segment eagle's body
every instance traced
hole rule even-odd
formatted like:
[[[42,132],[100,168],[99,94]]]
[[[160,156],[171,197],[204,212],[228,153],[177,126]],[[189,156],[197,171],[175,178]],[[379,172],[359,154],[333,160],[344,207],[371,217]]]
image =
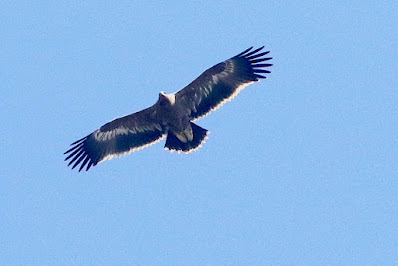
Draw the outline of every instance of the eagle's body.
[[[155,142],[167,134],[165,149],[187,152],[197,149],[207,136],[208,131],[191,122],[208,113],[230,99],[246,86],[265,77],[258,73],[269,73],[271,72],[262,68],[272,66],[270,64],[257,63],[272,59],[262,57],[270,52],[257,53],[263,49],[262,47],[255,50],[248,49],[237,55],[208,69],[190,84],[176,93],[168,94],[160,92],[157,102],[150,107],[135,113],[115,119],[96,130],[87,136],[71,144],[72,148],[64,153],[69,155],[65,160],[71,159],[68,165],[73,164],[72,169],[81,163],[79,171],[87,165],[86,170],[106,159],[142,148]]]

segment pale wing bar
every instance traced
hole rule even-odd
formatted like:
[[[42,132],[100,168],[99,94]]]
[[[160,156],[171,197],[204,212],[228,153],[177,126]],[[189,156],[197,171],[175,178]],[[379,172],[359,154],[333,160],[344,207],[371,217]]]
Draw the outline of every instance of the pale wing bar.
[[[181,101],[188,110],[192,119],[197,119],[207,114],[220,106],[226,101],[231,99],[242,89],[248,85],[263,78],[267,77],[264,75],[271,72],[264,68],[272,66],[272,64],[262,63],[273,58],[264,56],[270,51],[260,52],[264,47],[257,48],[254,51],[252,47],[229,59],[210,68],[203,73],[191,83],[177,93],[177,100]]]
[[[87,164],[86,171],[100,162],[104,160],[142,148],[151,144],[161,139],[166,132],[164,128],[150,117],[148,108],[140,112],[113,120],[87,136],[71,144],[72,147],[64,153],[68,155],[64,161],[70,160],[68,166],[72,165],[72,170],[81,163],[79,170],[80,172]]]

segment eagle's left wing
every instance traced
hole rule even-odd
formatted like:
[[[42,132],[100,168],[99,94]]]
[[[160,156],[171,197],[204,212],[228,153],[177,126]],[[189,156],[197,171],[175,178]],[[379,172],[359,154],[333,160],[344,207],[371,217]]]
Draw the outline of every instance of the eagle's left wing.
[[[206,70],[200,76],[187,86],[176,93],[176,101],[185,108],[192,119],[196,119],[208,114],[211,110],[215,109],[228,100],[232,98],[243,88],[259,79],[267,78],[263,75],[271,72],[263,68],[271,66],[273,64],[265,64],[261,62],[273,59],[264,57],[270,51],[264,52],[259,52],[265,47],[261,47],[252,51],[253,46],[243,52]]]
[[[107,159],[142,148],[162,138],[165,133],[165,129],[156,118],[157,107],[156,104],[148,108],[132,114],[112,120],[87,136],[71,144],[72,147],[63,154],[69,154],[64,161],[71,159],[68,166],[74,163],[72,169],[81,163],[79,170],[80,171],[87,165],[86,171],[100,162]]]

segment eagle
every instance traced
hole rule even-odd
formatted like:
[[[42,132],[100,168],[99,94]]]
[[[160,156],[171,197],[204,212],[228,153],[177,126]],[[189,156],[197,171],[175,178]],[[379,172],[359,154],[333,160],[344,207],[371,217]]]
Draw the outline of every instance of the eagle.
[[[251,47],[231,58],[215,65],[205,71],[197,78],[181,90],[169,94],[161,91],[155,104],[143,110],[112,120],[90,134],[72,143],[71,148],[64,153],[66,156],[65,161],[69,161],[68,166],[72,165],[72,170],[80,164],[79,172],[86,166],[86,171],[104,160],[140,149],[152,144],[167,136],[164,148],[169,150],[188,153],[199,148],[207,137],[209,131],[192,122],[206,115],[234,97],[241,90],[248,85],[266,77],[270,70],[264,69],[273,65],[266,62],[273,57],[265,57],[270,51],[262,51],[265,46],[255,49]]]

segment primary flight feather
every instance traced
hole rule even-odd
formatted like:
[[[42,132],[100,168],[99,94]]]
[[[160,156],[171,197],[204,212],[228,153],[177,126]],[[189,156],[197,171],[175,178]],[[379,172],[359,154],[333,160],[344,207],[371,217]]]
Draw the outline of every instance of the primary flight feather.
[[[237,55],[208,69],[192,82],[178,92],[169,94],[162,91],[156,103],[150,107],[140,111],[111,121],[101,127],[85,137],[71,144],[71,148],[63,154],[67,154],[65,161],[70,160],[67,166],[72,165],[72,170],[80,164],[79,172],[86,166],[86,171],[100,162],[107,159],[142,148],[155,142],[167,135],[165,149],[187,152],[197,149],[207,136],[208,131],[191,122],[207,114],[235,96],[239,91],[248,85],[261,79],[266,78],[265,74],[271,73],[266,68],[273,65],[264,62],[273,58],[264,56],[270,51],[262,52],[263,47],[254,50],[252,47]]]

